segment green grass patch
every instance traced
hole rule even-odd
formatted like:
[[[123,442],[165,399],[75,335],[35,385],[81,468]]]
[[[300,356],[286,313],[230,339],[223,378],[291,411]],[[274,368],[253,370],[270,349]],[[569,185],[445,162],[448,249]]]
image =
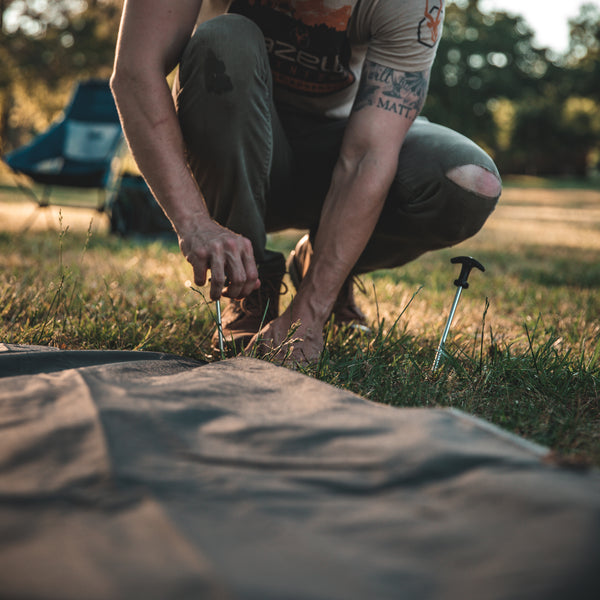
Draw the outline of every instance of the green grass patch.
[[[528,439],[547,446],[570,459],[600,465],[600,297],[599,250],[516,242],[498,244],[497,231],[491,238],[484,233],[466,246],[428,254],[401,269],[377,272],[363,278],[367,294],[357,298],[373,324],[373,336],[329,326],[326,348],[318,365],[306,369],[307,374],[375,401],[397,406],[424,407],[455,407],[486,419]],[[0,232],[0,341],[7,343],[50,345],[67,349],[130,349],[158,351],[213,361],[209,341],[215,328],[212,306],[185,284],[192,273],[173,242],[121,239],[105,233],[66,229],[65,225],[54,231]],[[486,266],[486,273],[472,272],[469,289],[464,292],[447,342],[448,357],[436,374],[431,371],[434,355],[456,289],[451,283],[458,273],[450,258],[459,254],[472,254]],[[271,246],[288,252],[299,235],[274,235]]]

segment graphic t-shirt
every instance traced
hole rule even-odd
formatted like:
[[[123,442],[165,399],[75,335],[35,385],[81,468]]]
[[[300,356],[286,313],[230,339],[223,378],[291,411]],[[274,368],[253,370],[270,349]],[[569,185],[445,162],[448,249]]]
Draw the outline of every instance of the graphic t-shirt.
[[[274,91],[277,101],[304,110],[333,117],[348,116],[355,95],[364,59],[405,72],[428,70],[432,64],[441,34],[445,0],[233,0],[229,11],[247,16],[260,27],[264,35],[273,75]]]

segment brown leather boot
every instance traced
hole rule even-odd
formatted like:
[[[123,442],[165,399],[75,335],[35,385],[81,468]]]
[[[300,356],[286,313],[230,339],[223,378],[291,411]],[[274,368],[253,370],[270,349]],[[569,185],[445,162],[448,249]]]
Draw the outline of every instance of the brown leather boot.
[[[354,277],[350,276],[345,281],[339,293],[333,308],[332,312],[335,322],[340,325],[350,325],[366,331],[370,331],[364,314],[357,305],[355,301],[353,288],[354,286]],[[297,290],[308,269],[312,255],[312,246],[308,234],[300,239],[295,248],[291,253],[287,262],[288,272],[292,282]]]
[[[272,253],[268,260],[258,265],[259,275],[261,286],[244,299],[230,299],[222,313],[222,326],[225,349],[228,356],[240,353],[256,333],[265,325],[279,316],[279,303],[283,277],[285,273],[285,263],[283,255]],[[218,330],[212,336],[212,346],[214,351],[219,352],[219,345]]]

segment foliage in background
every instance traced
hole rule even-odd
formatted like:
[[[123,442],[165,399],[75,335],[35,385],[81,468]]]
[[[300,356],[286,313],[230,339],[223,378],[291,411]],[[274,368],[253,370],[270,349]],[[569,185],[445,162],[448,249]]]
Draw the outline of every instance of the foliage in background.
[[[593,4],[582,5],[579,16],[571,22],[570,47],[566,56],[558,56],[554,52],[534,46],[533,32],[524,19],[504,12],[481,13],[477,0],[457,0],[446,5],[445,28],[432,73],[429,97],[424,112],[433,121],[460,131],[487,149],[494,156],[502,173],[519,173],[535,175],[564,174],[585,176],[597,164],[600,139],[600,70],[598,59],[600,44],[600,11]]]
[[[34,133],[42,131],[65,107],[74,81],[94,77],[108,77],[111,73],[122,2],[114,0],[5,0],[0,5],[2,40],[0,47],[0,152],[5,152],[22,144]]]

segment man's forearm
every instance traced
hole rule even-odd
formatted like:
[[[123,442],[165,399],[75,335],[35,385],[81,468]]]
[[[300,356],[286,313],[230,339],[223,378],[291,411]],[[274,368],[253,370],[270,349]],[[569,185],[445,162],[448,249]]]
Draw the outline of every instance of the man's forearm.
[[[397,169],[399,153],[408,130],[424,103],[427,88],[428,72],[409,73],[397,71],[366,60],[363,70],[360,87],[349,121],[322,214],[309,270],[301,285],[296,301],[299,312],[319,320],[326,319],[342,284],[359,258],[375,228]]]
[[[309,362],[317,359],[323,347],[323,327],[330,314],[340,289],[369,240],[377,223],[396,169],[397,158],[392,159],[394,153],[383,154],[373,147],[355,153],[356,146],[350,143],[348,151],[343,150],[335,168],[330,189],[326,198],[308,270],[304,276],[295,297],[280,317],[269,324],[253,340],[262,348],[275,349],[287,339],[291,327],[295,324],[294,337],[289,348],[285,345],[278,356],[289,356],[292,361]],[[348,138],[351,142],[357,140],[352,135]]]
[[[166,77],[175,67],[191,35],[203,0],[187,0],[175,3],[164,0],[126,0],[124,4],[111,84],[126,136],[135,159],[157,199],[178,231],[195,214],[197,219],[206,219],[208,215],[201,195],[187,166],[182,136]]]
[[[111,84],[124,127],[125,134],[135,160],[160,204],[178,231],[196,221],[204,221],[210,218],[201,194],[189,169],[186,160],[183,139],[168,86],[164,78],[123,74],[115,71]]]
[[[295,304],[309,303],[311,312],[320,320],[325,321],[329,315],[341,286],[350,273],[367,244],[376,226],[395,172],[397,162],[374,152],[368,152],[354,160],[339,159],[334,172],[331,186],[324,205],[313,251],[310,268],[303,280]]]

